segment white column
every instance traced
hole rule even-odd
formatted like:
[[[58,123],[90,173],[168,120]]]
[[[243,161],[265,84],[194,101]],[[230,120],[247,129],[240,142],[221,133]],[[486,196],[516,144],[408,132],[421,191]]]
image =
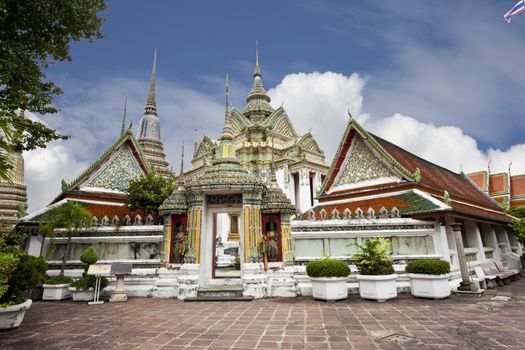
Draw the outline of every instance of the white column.
[[[517,249],[515,253],[521,256],[523,253],[521,245],[517,239],[516,235],[511,231],[506,228],[503,228],[507,233],[508,238],[511,246],[513,246],[517,247]]]
[[[456,245],[456,240],[454,234],[451,224],[455,222],[447,216],[445,219],[445,229],[448,246],[449,251],[452,250],[456,253],[455,254],[452,258],[449,258],[451,263],[452,267],[459,268],[458,249]],[[450,252],[448,252],[449,257],[450,257]]]
[[[40,256],[40,254],[43,242],[43,237],[40,233],[36,236],[30,236],[29,238],[27,250],[28,254],[36,257]]]
[[[437,233],[433,235],[434,241],[434,245],[437,253],[441,255],[444,260],[448,261],[452,266],[452,260],[451,262],[450,255],[448,241],[447,237],[446,226],[441,226],[439,222],[440,221],[436,221]]]
[[[310,194],[310,182],[309,173],[308,169],[299,169],[299,208],[301,212],[304,212],[311,207]]]
[[[501,253],[502,255],[509,254],[511,253],[510,242],[506,231],[504,227],[500,225],[496,225],[495,228],[498,243],[500,246]]]
[[[501,260],[501,252],[498,243],[495,230],[493,226],[488,224],[482,224],[482,234],[484,235],[485,241],[488,247],[490,247],[494,249],[493,255],[494,259],[499,260]]]
[[[464,224],[465,228],[466,238],[467,238],[468,246],[472,248],[477,248],[479,251],[478,256],[480,261],[486,261],[483,244],[478,226],[476,222],[465,220]]]

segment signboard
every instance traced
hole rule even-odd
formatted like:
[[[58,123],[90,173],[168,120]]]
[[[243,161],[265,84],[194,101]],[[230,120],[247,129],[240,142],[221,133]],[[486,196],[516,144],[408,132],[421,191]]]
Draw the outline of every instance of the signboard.
[[[111,265],[111,274],[131,274],[132,270],[132,264],[130,263],[115,263]]]
[[[112,265],[110,264],[92,264],[94,265],[90,265],[87,274],[90,275],[105,276],[109,276],[111,272],[111,269]]]

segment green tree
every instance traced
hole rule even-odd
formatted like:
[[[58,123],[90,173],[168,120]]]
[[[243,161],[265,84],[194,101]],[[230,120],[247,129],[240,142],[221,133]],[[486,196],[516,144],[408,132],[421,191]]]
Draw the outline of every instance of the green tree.
[[[507,213],[517,218],[517,220],[514,220],[510,225],[512,229],[515,233],[519,241],[523,244],[525,244],[525,206],[519,206],[521,207],[516,207],[508,210]]]
[[[64,228],[67,235],[67,243],[63,254],[61,270],[60,274],[63,276],[66,262],[70,255],[71,237],[80,230],[91,226],[92,220],[92,214],[87,209],[77,202],[68,201],[65,203],[52,209],[46,214],[47,218],[45,219],[46,223],[41,226],[41,230],[48,236],[52,236],[56,228]]]
[[[0,0],[0,178],[9,179],[10,164],[5,151],[19,151],[45,147],[49,141],[65,137],[41,123],[24,117],[18,110],[34,112],[44,115],[58,112],[57,108],[52,105],[53,97],[62,93],[61,89],[46,77],[45,69],[58,61],[71,61],[70,50],[71,42],[86,40],[90,42],[102,37],[101,26],[104,21],[98,14],[106,8],[104,0]]]
[[[157,222],[158,214],[158,208],[171,193],[173,192],[174,188],[173,178],[163,176],[154,171],[152,171],[146,175],[131,181],[127,190],[128,198],[126,203],[126,207],[132,210],[143,210],[147,215],[151,214],[155,222]]]

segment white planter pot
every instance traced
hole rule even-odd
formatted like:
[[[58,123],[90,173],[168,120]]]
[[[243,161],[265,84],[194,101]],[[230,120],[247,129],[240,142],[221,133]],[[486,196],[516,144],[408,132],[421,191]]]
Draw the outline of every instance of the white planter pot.
[[[360,297],[364,299],[368,299],[375,300],[379,302],[383,302],[389,299],[397,298],[397,291],[396,280],[398,276],[397,274],[391,274],[389,275],[357,275],[356,278],[359,282],[359,289]]]
[[[438,299],[447,298],[451,293],[451,289],[449,285],[449,275],[436,275],[418,274],[414,274],[408,273],[407,275],[410,280],[411,290],[411,294],[417,297],[429,298]]]
[[[69,284],[64,284],[52,285],[44,284],[43,286],[44,290],[42,298],[42,300],[61,300],[71,298],[71,292],[68,290]]]
[[[312,288],[312,294],[313,298],[328,301],[347,299],[348,295],[347,282],[347,277],[321,277],[319,278],[311,278]]]
[[[73,287],[68,287],[69,291],[71,292],[73,301],[93,301],[94,299],[94,289],[92,288],[87,289],[89,290],[78,290],[77,288]]]
[[[0,330],[4,330],[11,329],[18,327],[22,323],[26,310],[30,307],[32,303],[32,299],[27,299],[24,303],[11,306],[4,308],[0,307]]]

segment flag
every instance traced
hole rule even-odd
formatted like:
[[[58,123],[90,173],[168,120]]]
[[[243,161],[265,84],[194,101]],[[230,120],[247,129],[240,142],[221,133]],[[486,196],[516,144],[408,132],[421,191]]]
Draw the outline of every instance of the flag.
[[[504,15],[505,20],[509,23],[511,22],[512,17],[517,15],[525,10],[525,0],[520,0],[515,6]]]

